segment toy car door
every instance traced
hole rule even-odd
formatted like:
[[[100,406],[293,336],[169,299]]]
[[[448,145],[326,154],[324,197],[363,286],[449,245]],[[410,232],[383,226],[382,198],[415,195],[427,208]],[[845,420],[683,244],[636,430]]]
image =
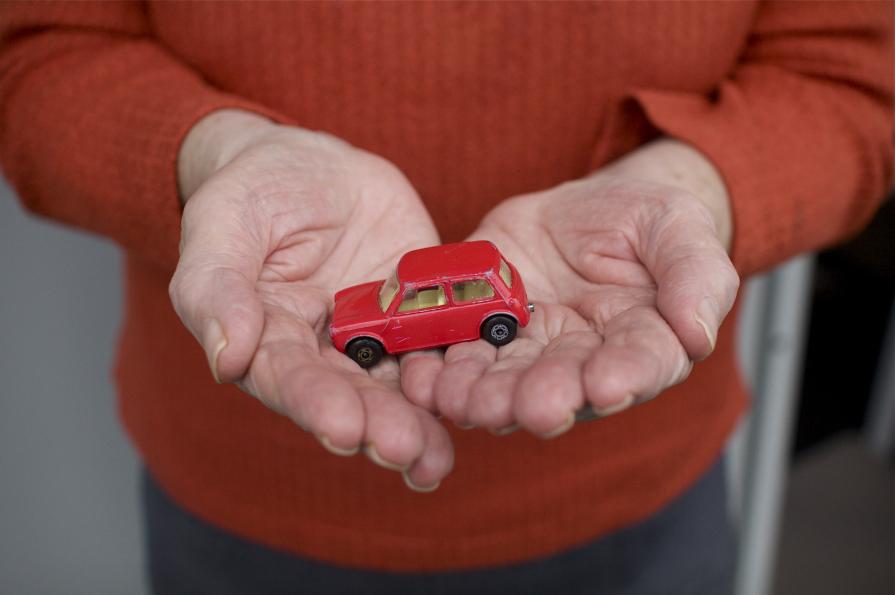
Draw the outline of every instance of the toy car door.
[[[486,278],[475,278],[451,282],[450,289],[453,306],[450,313],[451,323],[455,330],[456,336],[455,341],[473,340],[480,337],[480,326],[483,319],[496,310],[502,310],[503,300]]]
[[[429,286],[405,288],[401,295],[400,300],[389,321],[387,330],[389,350],[393,352],[401,352],[441,345],[451,342],[449,326],[445,317],[450,309],[444,285],[434,284]]]

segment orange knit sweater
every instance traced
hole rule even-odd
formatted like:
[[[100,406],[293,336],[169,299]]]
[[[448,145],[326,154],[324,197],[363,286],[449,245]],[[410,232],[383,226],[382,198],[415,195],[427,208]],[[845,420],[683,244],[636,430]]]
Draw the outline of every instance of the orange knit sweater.
[[[716,163],[730,189],[736,226],[733,259],[742,275],[765,269],[798,252],[835,242],[867,221],[891,177],[892,3],[614,3],[510,2],[216,3],[121,2],[117,3],[5,3],[0,14],[0,156],[4,171],[30,210],[114,238],[127,251],[126,315],[116,367],[122,417],[148,467],[177,501],[208,521],[264,544],[336,563],[401,570],[466,568],[543,556],[642,519],[682,492],[715,460],[747,400],[734,364],[732,319],[723,328],[715,355],[695,368],[690,380],[645,405],[546,442],[520,433],[505,437],[450,429],[457,448],[456,470],[434,494],[413,494],[396,475],[361,460],[331,457],[309,436],[233,387],[214,384],[199,346],[178,322],[165,291],[176,260],[180,224],[174,162],[183,136],[200,117],[220,107],[239,107],[332,133],[395,162],[418,188],[445,241],[462,239],[488,209],[505,197],[574,179],[662,133],[689,141]]]

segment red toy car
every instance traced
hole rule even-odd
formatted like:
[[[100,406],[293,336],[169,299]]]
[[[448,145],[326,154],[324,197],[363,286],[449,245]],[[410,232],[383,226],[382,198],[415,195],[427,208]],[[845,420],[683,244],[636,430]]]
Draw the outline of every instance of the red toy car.
[[[388,280],[371,282],[344,289],[337,293],[330,333],[334,345],[364,368],[374,366],[386,352],[393,354],[419,349],[431,348],[482,338],[496,346],[508,344],[515,338],[517,327],[528,325],[534,306],[529,304],[519,272],[502,257],[495,245],[486,240],[437,246],[408,252],[400,260],[395,274]]]

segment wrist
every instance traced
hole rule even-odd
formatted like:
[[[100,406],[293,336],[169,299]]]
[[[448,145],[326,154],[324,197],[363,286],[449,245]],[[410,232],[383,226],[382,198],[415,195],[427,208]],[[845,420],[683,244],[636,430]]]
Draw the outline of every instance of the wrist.
[[[709,212],[714,220],[717,238],[728,252],[731,246],[734,225],[728,191],[722,177],[711,161],[693,147],[677,140],[669,139],[661,139],[647,144],[597,172],[596,176],[611,176],[617,178],[628,178],[678,188],[685,191],[700,201]]]
[[[247,111],[236,109],[220,109],[207,114],[191,128],[180,147],[177,163],[177,180],[182,204],[186,203],[190,196],[214,173],[228,163],[243,150],[258,139],[277,127],[275,123],[263,117]]]

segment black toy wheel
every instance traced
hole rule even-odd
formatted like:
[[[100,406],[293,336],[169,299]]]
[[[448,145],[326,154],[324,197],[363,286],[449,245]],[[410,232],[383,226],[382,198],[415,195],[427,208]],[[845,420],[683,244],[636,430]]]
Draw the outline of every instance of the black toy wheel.
[[[489,318],[483,323],[481,330],[481,335],[483,339],[495,346],[499,347],[509,343],[515,338],[517,330],[517,324],[515,320],[509,316],[497,315]]]
[[[382,359],[384,352],[382,344],[374,339],[366,338],[359,338],[351,341],[348,345],[346,351],[347,355],[363,368],[369,368],[375,365]]]

